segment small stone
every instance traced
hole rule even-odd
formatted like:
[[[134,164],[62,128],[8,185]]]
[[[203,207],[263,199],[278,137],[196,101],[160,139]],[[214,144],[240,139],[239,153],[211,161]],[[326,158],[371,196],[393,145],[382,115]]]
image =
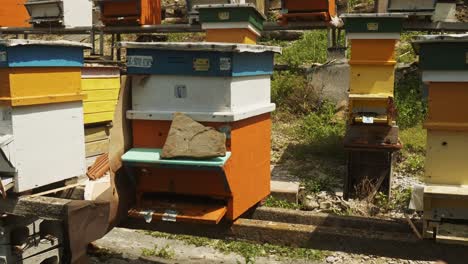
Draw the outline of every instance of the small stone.
[[[332,207],[332,203],[327,201],[323,202],[321,202],[320,205],[320,209],[324,210],[329,209]]]
[[[318,198],[323,199],[327,198],[327,192],[324,191],[320,192],[317,196]]]
[[[326,262],[329,263],[335,263],[337,260],[337,258],[333,256],[329,256],[326,258]]]
[[[368,260],[371,258],[368,256],[363,256],[363,259]]]
[[[320,204],[312,197],[307,196],[305,201],[304,202],[304,209],[309,211],[317,209],[320,207]]]

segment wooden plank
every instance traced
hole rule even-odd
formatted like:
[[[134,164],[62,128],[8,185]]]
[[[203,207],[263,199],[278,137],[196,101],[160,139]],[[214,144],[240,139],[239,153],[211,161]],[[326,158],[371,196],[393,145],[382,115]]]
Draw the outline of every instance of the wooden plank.
[[[86,157],[89,157],[99,155],[105,153],[107,153],[109,149],[109,140],[107,139],[104,140],[96,141],[88,143],[86,143]]]
[[[114,111],[106,111],[108,112],[94,113],[89,113],[84,115],[84,122],[87,126],[87,124],[92,124],[105,122],[109,122],[113,120],[114,115]]]
[[[443,223],[438,226],[438,233],[436,237],[436,241],[440,243],[457,244],[459,244],[467,246],[468,244],[468,225],[458,224],[453,224]]]
[[[84,91],[97,90],[120,89],[120,78],[105,78],[103,79],[82,79],[81,84],[82,82],[82,90]]]
[[[104,90],[89,90],[84,93],[88,96],[87,97],[84,101],[85,102],[102,101],[113,100],[117,100],[118,98],[119,93],[119,89],[106,89]]]
[[[106,125],[101,125],[103,126],[95,127],[85,128],[85,142],[87,143],[96,141],[105,140],[109,138],[110,132],[110,127]]]
[[[117,105],[117,100],[109,100],[111,101],[106,101],[88,102],[84,102],[83,104],[84,112],[85,114],[92,113],[107,112],[111,112],[115,111],[116,103]]]

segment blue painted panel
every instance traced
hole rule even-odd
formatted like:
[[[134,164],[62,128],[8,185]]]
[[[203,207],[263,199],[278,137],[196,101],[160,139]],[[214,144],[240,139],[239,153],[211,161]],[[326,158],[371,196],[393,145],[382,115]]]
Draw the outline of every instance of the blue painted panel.
[[[0,68],[2,68],[3,66],[3,68],[8,66],[7,59],[7,54],[6,47],[4,46],[0,46]]]
[[[269,75],[273,74],[274,64],[274,54],[271,52],[265,52],[263,53],[235,53],[233,61],[233,76],[241,76],[264,75]]]
[[[82,67],[84,61],[83,48],[79,47],[53,46],[35,45],[29,45],[25,46],[15,46],[7,48],[8,67]]]
[[[234,76],[250,76],[257,75],[272,74],[273,68],[273,53],[260,53],[256,54],[252,53],[241,53],[206,51],[179,51],[165,50],[135,49],[129,48],[127,51],[127,70],[129,74],[173,75],[208,76],[217,76],[221,77]]]

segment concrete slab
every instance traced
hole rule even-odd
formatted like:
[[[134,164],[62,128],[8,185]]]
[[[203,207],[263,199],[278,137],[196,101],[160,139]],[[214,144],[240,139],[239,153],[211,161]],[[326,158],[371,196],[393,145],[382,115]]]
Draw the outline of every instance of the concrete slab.
[[[272,176],[271,185],[271,194],[274,198],[288,201],[294,203],[298,203],[298,200],[300,185],[299,179],[290,174],[287,169],[278,165],[271,165],[271,178]]]

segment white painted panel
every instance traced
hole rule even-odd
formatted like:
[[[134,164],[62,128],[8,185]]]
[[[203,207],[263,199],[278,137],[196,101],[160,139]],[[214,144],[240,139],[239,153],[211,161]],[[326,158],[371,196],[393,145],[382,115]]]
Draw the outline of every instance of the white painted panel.
[[[172,111],[209,113],[214,112],[233,112],[238,109],[246,109],[270,104],[270,76],[226,77],[205,77],[183,76],[157,75],[150,76],[133,76],[132,79],[133,110],[147,112],[163,112]]]
[[[271,84],[271,79],[269,75],[261,75],[263,76],[243,77],[232,78],[231,91],[231,109],[235,112],[241,110],[246,107],[259,106],[263,106],[271,103],[271,92],[270,88]]]
[[[65,27],[69,28],[78,27],[88,27],[92,26],[92,2],[89,0],[62,0],[64,8],[64,23]]]
[[[254,27],[250,22],[228,22],[224,23],[218,22],[211,22],[207,23],[202,23],[202,29],[206,30],[209,29],[248,29],[252,32],[256,34],[257,36],[261,36],[261,32]]]
[[[12,114],[14,142],[16,149],[16,164],[18,172],[15,182],[15,192],[21,192],[56,182],[77,176],[83,175],[86,171],[85,160],[85,152],[82,102],[68,102],[33,106],[15,107]]]
[[[28,5],[28,9],[31,15],[31,18],[46,18],[53,17],[53,18],[62,16],[60,9],[61,4],[59,3],[46,3],[44,4],[40,4]]]
[[[424,71],[422,74],[422,78],[423,82],[468,82],[468,71]]]
[[[267,113],[274,112],[276,105],[271,103],[265,105],[240,109],[236,111],[222,112],[203,112],[181,111],[137,111],[133,110],[127,111],[127,118],[137,120],[173,120],[173,116],[175,112],[182,112],[190,117],[196,121],[201,122],[232,122],[241,120]]]

